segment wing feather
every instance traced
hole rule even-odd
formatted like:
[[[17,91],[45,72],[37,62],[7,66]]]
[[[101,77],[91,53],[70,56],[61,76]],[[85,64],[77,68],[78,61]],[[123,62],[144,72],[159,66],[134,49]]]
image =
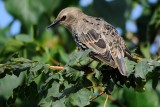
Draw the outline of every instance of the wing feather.
[[[102,61],[115,68],[118,67],[119,70],[122,75],[126,75],[127,72],[126,67],[124,60],[124,55],[123,48],[122,48],[118,37],[113,35],[111,35],[112,31],[109,32],[109,34],[105,35],[101,33],[101,34],[96,32],[96,30],[92,29],[90,30],[85,34],[86,33],[82,33],[79,40],[89,48],[93,50],[92,51],[96,54],[94,56],[98,59]],[[110,27],[111,28],[113,29],[114,28]],[[115,32],[114,34],[116,34]],[[108,35],[108,39],[107,37]]]

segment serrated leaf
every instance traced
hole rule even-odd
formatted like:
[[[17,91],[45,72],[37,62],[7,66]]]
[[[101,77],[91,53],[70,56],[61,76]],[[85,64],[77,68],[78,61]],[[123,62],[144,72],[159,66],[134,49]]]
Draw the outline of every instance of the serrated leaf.
[[[58,99],[58,97],[62,94],[59,92],[60,84],[58,82],[54,81],[52,84],[51,88],[48,89],[47,94],[39,103],[40,106],[49,107],[54,104],[56,105],[59,104],[59,101],[61,102],[61,98],[60,100],[56,100],[57,101],[53,102],[54,100],[52,99],[56,98],[54,99]],[[46,84],[45,83],[43,87],[42,85],[41,88],[39,92],[43,91],[41,89],[49,82],[52,81],[50,80],[54,78],[50,77],[52,78],[48,79],[48,82],[46,82]]]
[[[52,107],[66,107],[65,104],[65,98],[61,98],[61,99],[56,101],[52,103]]]
[[[61,96],[59,98],[67,97],[72,93],[74,93],[78,91],[82,88],[80,84],[74,84],[76,85],[71,84],[66,81],[64,81],[64,86],[65,88],[62,92]]]
[[[44,65],[44,72],[45,74],[48,73],[49,69],[49,66],[48,65]]]
[[[134,72],[134,68],[136,64],[136,63],[132,61],[127,58],[125,58],[125,63],[127,67],[127,72],[129,76],[132,72]]]
[[[47,97],[51,97],[49,96],[55,97],[59,97],[61,94],[59,91],[60,84],[58,82],[54,81],[52,84],[52,87],[48,89],[48,92]]]
[[[41,70],[43,66],[44,68],[44,64],[40,62],[36,62],[38,63],[34,63],[36,64],[32,67],[31,67],[30,71],[32,72],[36,72],[40,70],[40,68]]]
[[[146,60],[144,60],[142,61],[137,63],[135,67],[135,77],[137,77],[146,78],[146,74],[150,71],[148,71],[150,66],[148,64]]]
[[[149,60],[148,62],[153,66],[155,67],[160,66],[160,63],[158,61],[154,60]]]
[[[83,76],[84,72],[76,70],[75,69],[68,66],[65,66],[64,70],[66,71],[62,73],[64,74],[65,72],[65,75],[62,75],[68,78],[72,81],[76,81],[79,77]]]
[[[70,95],[69,97],[70,101],[74,107],[75,106],[83,107],[90,104],[90,99],[92,95],[92,93],[87,89],[84,88],[75,93]]]
[[[48,101],[47,102],[45,98],[43,98],[39,103],[38,105],[41,107],[51,107],[52,103],[52,100]]]
[[[20,85],[16,88],[13,90],[13,95],[11,96],[10,97],[7,102],[7,105],[11,105],[15,104],[16,99],[17,97],[22,99],[27,107],[28,106],[31,104],[33,105],[37,105],[37,99],[36,98],[38,93],[36,92],[38,92],[37,89],[37,84],[34,82],[33,82],[28,85],[23,85],[25,84]]]
[[[0,96],[2,96],[6,98],[7,99],[9,99],[7,98],[13,94],[12,90],[22,83],[22,82],[24,78],[24,73],[23,73],[18,77],[14,76],[16,75],[9,76],[11,75],[6,75],[5,78],[0,79],[0,88],[1,92],[0,90]]]
[[[87,51],[83,51],[73,52],[70,56],[70,58],[68,62],[69,62],[68,65],[71,66],[79,66],[86,65],[90,60],[90,58],[88,56],[91,51],[92,50],[85,50]]]
[[[40,62],[37,62],[31,65],[33,66],[30,67],[29,74],[29,78],[28,82],[30,83],[30,82],[34,81],[35,78],[39,76],[42,72],[38,72],[40,71],[40,69],[41,71],[44,66],[44,64]]]

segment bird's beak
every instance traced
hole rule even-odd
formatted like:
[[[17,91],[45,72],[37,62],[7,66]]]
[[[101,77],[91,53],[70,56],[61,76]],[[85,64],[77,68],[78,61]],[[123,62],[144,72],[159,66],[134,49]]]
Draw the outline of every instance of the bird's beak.
[[[46,27],[49,28],[53,27],[61,21],[59,20],[55,20],[48,26]]]

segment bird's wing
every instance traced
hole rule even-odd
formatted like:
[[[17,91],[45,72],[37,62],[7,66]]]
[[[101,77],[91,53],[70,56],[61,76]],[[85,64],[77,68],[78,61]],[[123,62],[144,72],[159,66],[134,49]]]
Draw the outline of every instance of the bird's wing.
[[[115,68],[118,67],[118,68],[122,75],[126,75],[126,68],[124,60],[124,53],[122,49],[122,47],[121,47],[119,42],[120,42],[118,38],[112,37],[112,35],[106,35],[105,32],[99,33],[96,32],[96,30],[92,29],[90,30],[86,33],[82,33],[80,37],[79,35],[79,41],[80,41],[93,51],[95,53],[95,57],[111,66]]]
[[[113,43],[111,44],[110,45],[110,51],[113,58],[118,68],[122,75],[127,75],[127,70],[126,65],[124,59],[125,54],[127,53],[130,54],[126,51],[127,49],[127,48],[124,41],[120,35],[119,37],[117,30],[111,25],[107,23],[105,23],[104,26],[104,31],[106,31],[105,33],[106,37],[106,41],[111,41],[107,43]]]

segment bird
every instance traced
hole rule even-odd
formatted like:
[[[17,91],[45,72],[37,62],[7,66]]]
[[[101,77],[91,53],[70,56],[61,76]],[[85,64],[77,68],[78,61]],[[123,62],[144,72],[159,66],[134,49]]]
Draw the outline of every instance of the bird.
[[[88,50],[86,49],[91,49],[90,56],[91,58],[96,59],[112,67],[113,68],[118,68],[118,69],[121,74],[121,75],[126,76],[127,74],[127,67],[125,62],[125,58],[126,56],[130,56],[131,58],[131,54],[126,45],[123,39],[118,33],[115,27],[114,27],[103,19],[101,18],[91,16],[87,15],[80,9],[76,7],[68,7],[61,10],[56,18],[47,28],[49,28],[53,27],[58,24],[60,24],[62,25],[70,31],[76,43],[78,48],[83,51]]]

